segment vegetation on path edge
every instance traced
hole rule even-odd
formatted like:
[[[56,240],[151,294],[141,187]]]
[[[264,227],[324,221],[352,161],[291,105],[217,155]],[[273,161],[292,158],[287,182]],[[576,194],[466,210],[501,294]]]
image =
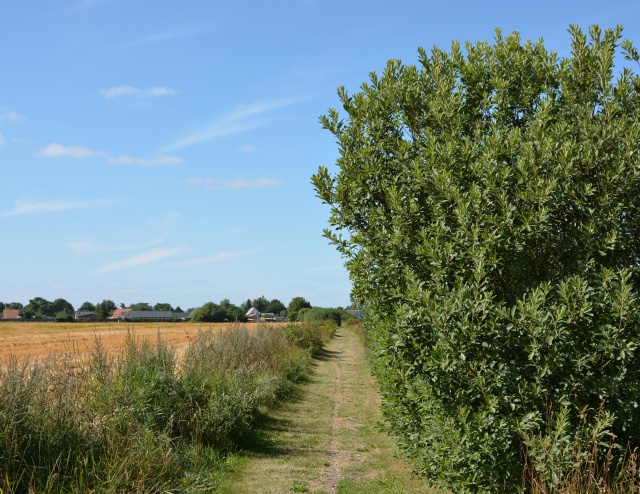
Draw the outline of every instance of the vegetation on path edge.
[[[397,450],[392,440],[378,429],[377,424],[381,418],[380,401],[365,358],[365,349],[358,334],[347,328],[340,328],[332,339],[316,357],[314,373],[308,382],[300,386],[298,399],[280,406],[271,413],[253,447],[243,456],[235,456],[228,466],[230,477],[220,492],[227,494],[306,492],[319,494],[386,493],[439,493],[426,487],[423,480],[414,476],[405,462],[397,456]]]

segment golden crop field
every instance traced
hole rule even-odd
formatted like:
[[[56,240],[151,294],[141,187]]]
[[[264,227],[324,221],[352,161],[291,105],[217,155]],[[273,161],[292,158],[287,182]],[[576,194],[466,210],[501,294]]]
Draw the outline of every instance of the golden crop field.
[[[35,358],[52,355],[82,358],[90,354],[95,346],[96,338],[99,338],[105,348],[112,351],[121,349],[129,333],[133,334],[135,338],[156,340],[159,331],[163,340],[179,351],[196,338],[199,330],[218,329],[226,329],[229,323],[188,323],[184,322],[168,323],[138,322],[73,323],[25,322],[6,322],[0,324],[0,361],[10,356]]]

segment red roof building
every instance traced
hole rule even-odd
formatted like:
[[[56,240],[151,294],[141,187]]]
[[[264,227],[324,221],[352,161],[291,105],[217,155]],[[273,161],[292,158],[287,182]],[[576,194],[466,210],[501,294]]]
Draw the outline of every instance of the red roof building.
[[[19,309],[4,309],[3,311],[2,318],[5,319],[18,319],[19,317]]]
[[[132,309],[128,308],[117,308],[113,313],[111,317],[118,318],[122,318],[126,317],[131,313]]]

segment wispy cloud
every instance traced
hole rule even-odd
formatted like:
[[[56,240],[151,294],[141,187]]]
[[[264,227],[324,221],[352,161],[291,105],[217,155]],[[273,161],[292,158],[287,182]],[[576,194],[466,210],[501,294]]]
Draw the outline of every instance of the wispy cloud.
[[[55,158],[60,157],[80,158],[99,157],[103,157],[107,155],[106,153],[78,146],[65,146],[52,142],[36,153],[36,156],[41,157]]]
[[[133,244],[113,245],[101,244],[95,238],[91,238],[83,240],[63,244],[78,254],[95,254],[109,252],[133,250],[145,248],[162,243],[165,239],[155,239],[151,241],[143,243]]]
[[[252,153],[257,151],[257,149],[255,146],[251,145],[246,145],[239,148],[239,150],[243,152]]]
[[[23,120],[25,117],[13,111],[6,108],[0,107],[0,121],[16,121]]]
[[[197,187],[201,187],[208,190],[235,189],[256,189],[283,185],[280,180],[271,178],[265,178],[245,179],[241,178],[233,179],[220,179],[208,177],[206,178],[194,178],[186,179],[185,183],[191,186]]]
[[[127,45],[125,46],[131,46],[142,45],[152,43],[156,43],[188,37],[197,36],[206,30],[202,29],[175,28],[151,34],[135,40]]]
[[[179,263],[180,266],[184,266],[204,264],[211,264],[238,257],[244,256],[258,252],[257,248],[250,250],[243,250],[231,252],[223,252],[210,256],[206,257],[187,260]]]
[[[155,249],[145,253],[138,255],[119,261],[105,265],[96,270],[93,274],[99,274],[119,270],[130,268],[159,261],[179,254],[185,251],[185,249],[178,247],[179,248],[167,249]]]
[[[220,118],[207,127],[177,141],[168,147],[166,151],[171,151],[177,149],[193,145],[225,136],[245,132],[266,125],[269,121],[265,116],[270,112],[279,108],[294,104],[299,101],[293,98],[259,102],[251,105],[241,105],[236,107],[231,113]]]
[[[4,146],[5,142],[2,134],[0,132],[0,146]]]
[[[150,159],[128,156],[124,156],[109,158],[107,162],[114,164],[134,165],[145,166],[165,166],[176,165],[184,163],[184,159],[180,157],[167,155],[160,155]]]
[[[155,166],[167,166],[183,164],[185,159],[177,156],[165,155],[159,155],[152,158],[144,158],[124,155],[116,157],[109,157],[108,153],[77,146],[65,146],[55,143],[50,143],[35,154],[37,157],[52,158],[56,158],[65,157],[77,159],[100,157],[107,157],[107,162],[113,164],[132,165],[152,167]]]
[[[179,94],[176,90],[162,86],[161,87],[139,88],[127,85],[121,85],[98,91],[101,94],[108,99],[123,98],[147,98],[169,96],[173,96]]]
[[[20,215],[41,214],[72,210],[91,208],[105,205],[110,203],[110,201],[102,200],[95,200],[93,201],[58,201],[38,202],[16,201],[12,210],[0,214],[0,218]]]

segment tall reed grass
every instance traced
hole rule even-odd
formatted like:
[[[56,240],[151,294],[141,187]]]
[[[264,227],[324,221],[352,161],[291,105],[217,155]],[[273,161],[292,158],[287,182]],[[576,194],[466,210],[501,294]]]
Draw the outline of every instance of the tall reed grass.
[[[548,427],[544,434],[523,434],[523,455],[525,464],[523,481],[526,491],[532,494],[631,494],[640,493],[640,467],[637,451],[623,451],[611,431],[614,419],[612,415],[601,410],[594,414],[585,409],[582,413],[582,422],[578,435],[570,436],[569,415],[567,408],[554,413],[548,411]]]
[[[200,492],[215,487],[209,471],[224,460],[225,455],[249,438],[261,411],[283,398],[295,383],[308,373],[312,353],[317,348],[290,336],[291,332],[277,327],[256,327],[250,332],[246,327],[236,326],[219,332],[205,331],[189,346],[182,358],[158,336],[156,342],[140,341],[131,332],[122,353],[108,354],[98,338],[91,358],[80,367],[65,359],[23,360],[9,357],[0,370],[0,490],[3,494],[28,492],[65,493],[87,492],[102,493]]]

